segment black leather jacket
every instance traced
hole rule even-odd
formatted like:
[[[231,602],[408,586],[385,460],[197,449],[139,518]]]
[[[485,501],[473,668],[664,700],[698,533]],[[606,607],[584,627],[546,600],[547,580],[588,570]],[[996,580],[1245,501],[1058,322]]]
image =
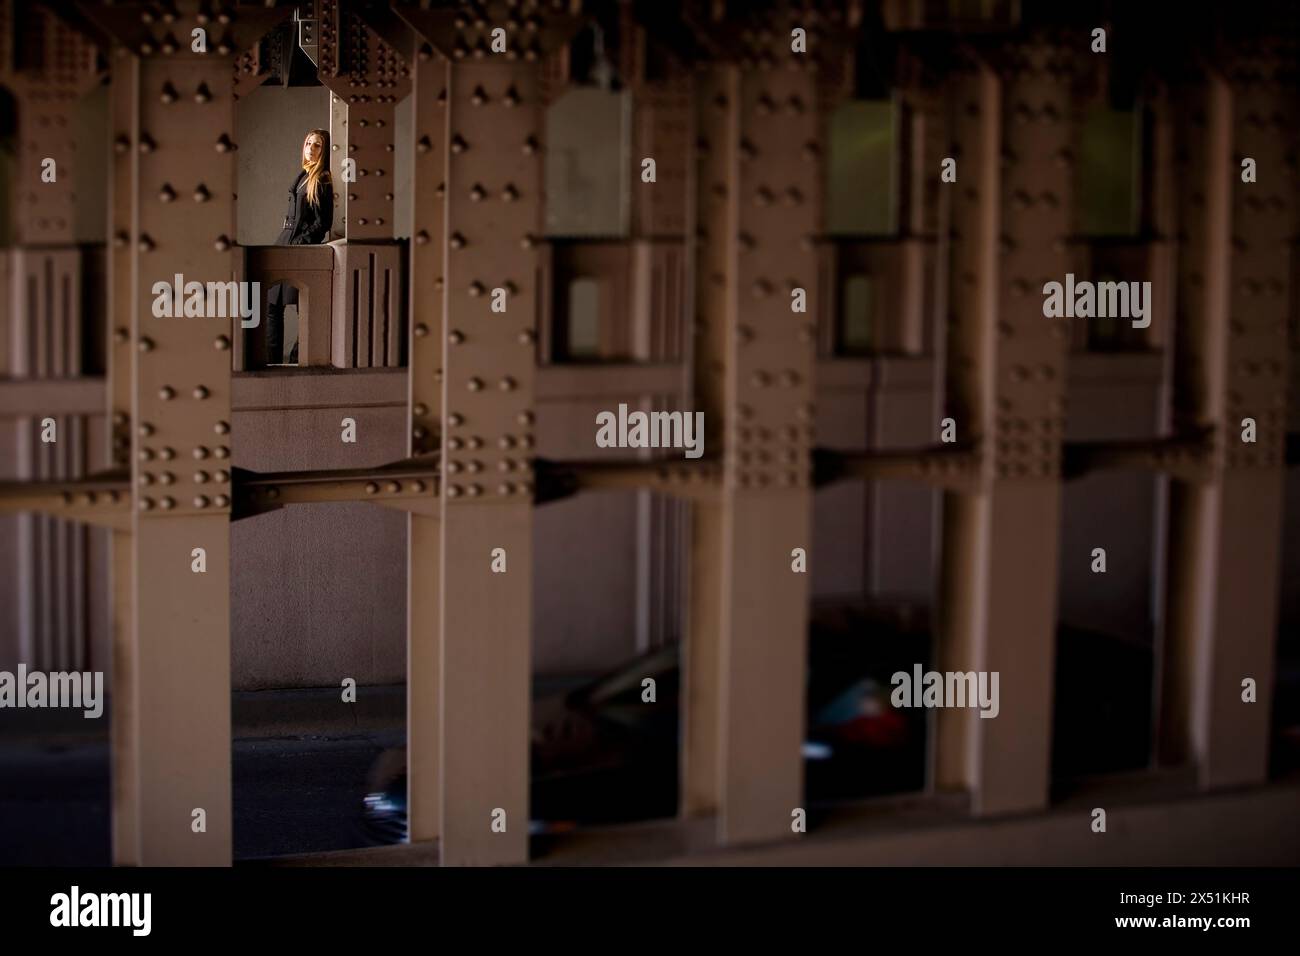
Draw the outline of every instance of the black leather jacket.
[[[290,195],[288,207],[282,230],[275,244],[279,245],[318,244],[328,239],[333,217],[333,186],[327,172],[323,177],[318,190],[318,205],[312,205],[306,198],[306,172],[301,170],[289,191]]]

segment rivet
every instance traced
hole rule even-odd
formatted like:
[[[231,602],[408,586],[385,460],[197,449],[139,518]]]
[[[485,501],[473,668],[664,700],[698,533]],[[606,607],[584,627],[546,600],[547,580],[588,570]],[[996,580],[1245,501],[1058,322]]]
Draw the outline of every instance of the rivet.
[[[458,250],[462,248],[466,245],[466,239],[459,233],[454,233],[449,240],[449,244],[452,249]]]
[[[202,203],[208,201],[211,197],[209,192],[203,184],[199,184],[195,189],[192,195],[193,199],[196,203]]]
[[[365,492],[370,495],[377,494],[379,490],[379,485],[375,482],[371,481],[366,483],[365,488]]]
[[[499,389],[502,391],[513,391],[516,387],[516,383],[514,379],[510,377],[503,377],[499,382]]]
[[[230,453],[228,446],[218,446],[212,451],[216,458],[221,459],[228,458]]]
[[[464,419],[462,415],[452,412],[447,417],[447,421],[450,427],[456,427],[464,423]]]
[[[421,338],[427,336],[429,331],[428,326],[422,322],[415,325],[413,330],[414,334],[417,338]]]
[[[207,448],[203,446],[199,446],[194,448],[192,453],[194,458],[198,460],[202,460],[209,457],[209,452]]]
[[[230,503],[230,498],[224,494],[219,494],[214,497],[213,501],[214,507],[222,508],[227,507]]]
[[[484,285],[477,281],[475,281],[470,284],[468,291],[469,295],[473,297],[480,297],[486,290]]]
[[[518,343],[525,345],[531,345],[535,340],[535,332],[530,329],[525,329],[518,335]]]
[[[201,509],[205,508],[209,505],[209,500],[206,496],[198,495],[193,500],[194,507]]]
[[[165,497],[160,500],[159,505],[163,510],[170,510],[175,507],[175,500],[170,497]]]
[[[149,498],[142,498],[139,503],[139,510],[145,511],[152,510],[154,506],[153,500]]]
[[[214,424],[214,432],[223,435],[229,433],[230,429],[229,423],[223,421],[219,421]]]
[[[399,482],[391,480],[384,485],[386,491],[390,493],[395,493],[400,492],[401,486]]]
[[[169,386],[164,386],[159,389],[158,394],[159,398],[166,401],[174,398],[176,393],[174,389]]]
[[[198,400],[203,400],[209,397],[210,392],[204,385],[197,385],[192,392],[193,397]]]
[[[472,392],[476,392],[482,389],[483,385],[482,381],[475,377],[468,379],[467,388]]]
[[[471,484],[466,490],[467,494],[472,497],[477,497],[482,493],[482,489],[480,485],[476,484]]]
[[[231,343],[230,338],[225,335],[219,335],[214,340],[214,346],[216,350],[221,351],[229,350]]]
[[[168,447],[164,447],[159,450],[158,454],[160,459],[167,461],[174,459],[175,455],[174,449]]]
[[[194,473],[193,478],[194,483],[199,484],[204,484],[208,482],[209,476],[207,472],[203,471],[198,471]]]

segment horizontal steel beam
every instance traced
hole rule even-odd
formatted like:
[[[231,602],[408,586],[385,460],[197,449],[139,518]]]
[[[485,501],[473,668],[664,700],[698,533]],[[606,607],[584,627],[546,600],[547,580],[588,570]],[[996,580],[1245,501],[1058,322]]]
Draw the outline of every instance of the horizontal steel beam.
[[[0,379],[0,419],[83,414],[87,415],[104,414],[107,407],[106,382],[101,376],[57,379]]]

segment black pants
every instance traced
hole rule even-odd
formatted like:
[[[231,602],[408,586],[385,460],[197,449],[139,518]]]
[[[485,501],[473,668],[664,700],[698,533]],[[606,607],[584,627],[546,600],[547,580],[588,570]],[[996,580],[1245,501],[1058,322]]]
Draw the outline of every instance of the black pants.
[[[284,314],[286,305],[298,305],[299,299],[298,288],[282,282],[272,286],[268,293],[266,325],[267,364],[280,364],[284,362],[283,351]],[[298,360],[297,340],[288,359],[289,363],[296,364]]]

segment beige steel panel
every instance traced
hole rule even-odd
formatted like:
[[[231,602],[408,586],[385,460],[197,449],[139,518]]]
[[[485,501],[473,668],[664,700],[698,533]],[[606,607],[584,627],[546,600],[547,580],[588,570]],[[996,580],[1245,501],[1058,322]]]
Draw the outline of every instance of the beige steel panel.
[[[1037,809],[1047,802],[1050,770],[1052,679],[1055,649],[1060,459],[1068,320],[1046,320],[1042,313],[1041,276],[1062,281],[1069,266],[1066,240],[1070,233],[1071,173],[1069,150],[1074,123],[1068,67],[1062,65],[1065,38],[1038,36],[1013,49],[1002,78],[981,66],[955,77],[956,141],[963,144],[955,205],[952,308],[955,315],[949,346],[950,403],[960,429],[981,440],[986,484],[974,493],[949,495],[945,502],[945,538],[939,652],[941,669],[999,671],[1002,701],[999,716],[987,720],[968,710],[939,711],[935,780],[940,787],[969,787],[975,812],[982,815]]]
[[[79,415],[102,414],[105,388],[104,380],[95,376],[69,379],[37,379],[0,381],[0,418],[33,416],[39,419],[48,415],[74,414]]]
[[[818,295],[813,237],[819,205],[819,168],[806,156],[805,145],[818,134],[814,75],[797,69],[788,52],[781,68],[740,74],[733,95],[738,118],[729,147],[740,155],[732,200],[737,232],[727,238],[736,250],[727,308],[727,401],[734,414],[728,416],[724,505],[724,588],[722,634],[723,799],[719,818],[722,839],[730,843],[791,836],[791,812],[802,803],[802,752],[806,660],[808,577],[792,570],[792,549],[799,547],[812,554],[809,458],[812,441],[814,346],[791,309],[792,290],[803,287],[810,299]],[[787,30],[777,30],[776,50],[789,47]]]
[[[13,73],[4,82],[14,94],[18,116],[17,159],[13,189],[15,240],[20,245],[74,243],[76,176],[79,158],[89,167],[95,160],[77,154],[74,121],[77,101],[96,81],[94,45],[48,9],[39,8],[28,11],[26,15],[39,23],[35,37],[14,37],[15,42],[28,43],[34,39],[41,46],[38,54],[26,53],[39,66]],[[43,162],[46,158],[54,160],[56,177],[53,182],[42,181]]]
[[[722,609],[723,599],[723,568],[719,544],[723,539],[722,509],[719,502],[696,502],[691,511],[690,522],[691,548],[687,592],[687,633],[685,642],[682,698],[681,803],[680,812],[683,817],[705,816],[717,813],[721,800],[720,790],[722,779],[719,753],[722,739],[720,710]]]
[[[449,62],[426,43],[417,44],[412,73],[412,197],[413,211],[410,249],[408,363],[408,424],[411,455],[427,455],[441,448],[444,279],[446,236],[447,93],[450,81]],[[407,719],[409,838],[413,842],[438,838],[443,822],[441,698],[442,694],[441,593],[442,536],[439,506],[432,516],[410,515],[408,523]]]
[[[137,866],[141,864],[141,783],[139,767],[139,707],[137,695],[139,675],[138,645],[134,639],[135,571],[133,537],[129,526],[111,532],[111,563],[110,567],[112,648],[111,717],[110,725],[111,829],[112,863],[118,866]]]
[[[231,858],[231,770],[229,580],[229,522],[224,513],[156,518],[140,515],[133,533],[134,559],[137,568],[136,611],[138,681],[135,688],[136,717],[134,747],[139,777],[140,815],[140,861],[142,865],[229,865]],[[191,570],[191,551],[198,546],[206,549],[207,573],[198,575]],[[195,809],[205,810],[206,833],[193,832]]]
[[[334,281],[334,298],[343,307],[332,314],[331,350],[333,365],[342,368],[396,367],[402,358],[400,331],[403,326],[402,250],[399,245],[350,242],[339,247],[340,254],[335,266]]]
[[[407,737],[408,839],[412,842],[431,840],[439,835],[442,817],[440,702],[441,690],[441,650],[440,633],[441,615],[440,574],[441,542],[440,514],[427,516],[412,514],[408,519],[407,683]]]
[[[109,327],[106,348],[106,356],[110,414],[108,418],[113,465],[120,468],[129,465],[131,449],[132,369],[136,346],[130,335],[138,305],[136,274],[138,251],[138,183],[140,152],[134,143],[139,121],[139,58],[115,53],[110,60],[109,123],[113,151],[108,179],[109,201],[109,231],[107,281]]]
[[[335,155],[331,168],[336,193],[347,200],[346,234],[349,240],[380,240],[393,238],[394,209],[395,107],[411,90],[410,69],[403,56],[366,23],[360,10],[338,0],[321,0],[319,4],[319,78],[347,107],[347,137],[346,156]],[[342,158],[356,161],[356,181],[348,183],[343,178]]]
[[[1185,309],[1175,382],[1175,421],[1218,427],[1206,481],[1176,488],[1171,500],[1169,601],[1160,730],[1161,759],[1166,762],[1193,762],[1202,786],[1214,788],[1256,783],[1266,778],[1273,692],[1283,507],[1283,465],[1286,427],[1287,321],[1293,287],[1291,248],[1296,223],[1294,190],[1288,179],[1286,130],[1292,129],[1294,107],[1284,82],[1288,70],[1294,70],[1294,52],[1271,46],[1229,54],[1203,91],[1193,91],[1184,139],[1199,144],[1187,179],[1192,201],[1185,223],[1190,243],[1180,281]],[[1248,156],[1257,161],[1257,183],[1242,183],[1239,159]],[[1257,442],[1242,442],[1242,419],[1256,419]],[[1244,680],[1256,681],[1257,702],[1242,701]]]
[[[443,334],[443,273],[445,246],[446,91],[449,80],[448,62],[425,44],[416,53],[413,80],[413,138],[415,152],[412,168],[413,233],[410,248],[410,332],[408,347],[411,454],[418,455],[437,449],[442,394],[440,378]]]
[[[533,238],[540,226],[541,104],[534,65],[497,58],[451,65],[444,146],[447,150],[443,373],[442,664],[442,863],[475,864],[522,862],[527,856],[530,678],[533,381],[535,372],[536,260]],[[489,304],[493,287],[507,289],[507,312],[492,313]],[[508,572],[491,572],[491,549],[505,548]],[[492,814],[497,808],[506,811],[506,833],[492,831]]]
[[[704,412],[706,447],[719,449],[732,411],[726,403],[724,369],[727,356],[727,296],[735,227],[726,184],[735,181],[736,154],[730,149],[737,113],[730,107],[737,80],[733,69],[715,66],[699,74],[695,87],[695,125],[697,137],[695,280],[694,321],[691,325],[695,407]],[[689,570],[690,585],[686,624],[680,813],[687,817],[719,813],[723,801],[721,689],[722,685],[724,526],[720,495],[717,503],[697,502],[691,513],[692,539]]]
[[[693,126],[691,76],[683,71],[675,70],[667,81],[639,85],[634,92],[633,105],[632,170],[632,235],[638,237],[679,237],[687,232],[688,192],[694,182],[689,170],[693,153],[692,130]],[[656,160],[656,181],[652,184],[642,183],[640,176],[641,164],[646,157]]]
[[[133,579],[114,586],[130,588],[132,634],[117,646],[117,660],[134,660],[137,669],[123,668],[127,729],[115,738],[115,795],[138,804],[115,810],[114,836],[129,842],[114,849],[115,859],[143,864],[229,864],[231,855],[229,679],[229,455],[231,318],[157,318],[142,306],[153,301],[152,285],[181,273],[186,281],[226,281],[234,272],[234,54],[290,13],[286,10],[244,10],[201,23],[209,33],[209,53],[190,53],[188,37],[199,24],[198,4],[183,4],[175,18],[142,17],[138,4],[88,10],[126,49],[113,51],[112,59],[141,58],[113,98],[113,139],[119,156],[134,150],[131,168],[113,171],[113,230],[135,249],[129,266],[113,263],[114,297],[133,296],[130,313],[115,312],[113,322],[129,319],[133,489],[136,507],[132,539]],[[191,571],[193,548],[206,551],[206,574]],[[197,808],[206,812],[206,833],[192,830]]]
[[[794,288],[806,289],[810,317],[816,314],[818,290],[813,242],[819,203],[818,91],[810,64],[790,52],[789,35],[799,18],[785,9],[766,29],[741,31],[735,22],[703,26],[716,46],[732,50],[745,67],[716,66],[697,77],[698,183],[696,381],[709,435],[726,438],[720,521],[711,521],[704,506],[695,507],[694,574],[698,586],[702,561],[721,563],[721,590],[716,626],[711,605],[697,590],[692,595],[688,660],[704,672],[688,677],[683,812],[703,812],[716,802],[720,840],[736,843],[791,837],[792,812],[801,805],[808,584],[806,576],[792,570],[793,548],[811,549],[810,465],[814,328],[790,308]],[[718,698],[717,714],[699,704],[710,692]],[[718,532],[712,545],[700,535]],[[716,783],[700,775],[716,771]]]

